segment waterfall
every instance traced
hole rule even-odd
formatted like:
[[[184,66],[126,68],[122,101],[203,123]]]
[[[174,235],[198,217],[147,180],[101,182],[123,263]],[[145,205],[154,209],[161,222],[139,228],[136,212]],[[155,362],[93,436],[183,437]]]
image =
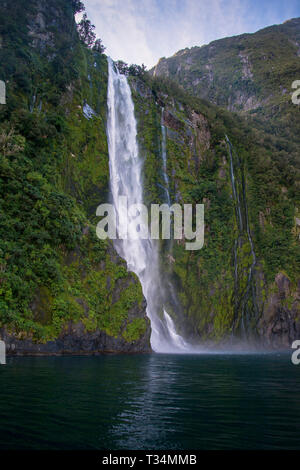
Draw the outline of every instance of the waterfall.
[[[123,231],[125,227],[129,226],[134,217],[129,216],[127,220],[118,205],[119,196],[127,196],[128,206],[143,203],[143,181],[142,177],[143,163],[139,156],[137,140],[137,128],[131,91],[126,76],[119,73],[111,59],[108,59],[109,78],[108,83],[108,116],[107,129],[110,175],[110,186],[113,202],[117,215],[119,232]],[[120,256],[126,260],[128,268],[138,276],[147,302],[147,315],[151,322],[151,345],[153,350],[157,352],[185,352],[188,348],[182,337],[177,334],[173,320],[164,309],[162,292],[163,286],[160,273],[158,248],[156,240],[135,238],[129,236],[127,239],[119,239],[115,241],[115,247]]]
[[[169,190],[169,180],[167,172],[167,159],[166,138],[166,129],[163,123],[164,106],[163,108],[162,106],[161,116],[161,120],[162,140],[162,152],[163,170],[163,174],[164,182],[165,186],[164,187],[166,194],[166,201],[169,206],[171,205]]]
[[[253,307],[254,323],[257,323],[259,314],[259,310],[257,305],[255,289],[254,271],[257,261],[249,225],[248,208],[246,194],[244,174],[240,167],[240,162],[238,165],[241,175],[241,181],[238,186],[235,174],[235,167],[233,157],[233,147],[227,135],[225,134],[226,141],[228,145],[230,161],[230,172],[233,198],[235,205],[236,216],[239,232],[234,244],[235,299],[235,316],[233,324],[233,334],[238,320],[238,316],[239,310],[241,315],[241,322],[242,332],[244,336],[247,336],[247,325],[245,324],[245,320],[251,320],[248,318],[245,319],[248,309],[248,303],[252,300]],[[240,295],[238,295],[238,254],[237,256],[238,247],[243,245],[245,235],[250,246],[252,261],[251,265],[249,266],[246,286]],[[235,153],[237,159],[239,158]],[[241,186],[241,192],[239,187],[239,186]],[[242,193],[240,197],[240,192]]]
[[[241,204],[239,194],[236,187],[236,182],[235,178],[233,161],[232,150],[232,146],[227,135],[225,133],[226,140],[228,144],[229,148],[230,162],[230,173],[232,189],[235,206],[237,213],[237,217],[239,224],[239,228],[242,233],[243,230],[243,223],[241,209]]]

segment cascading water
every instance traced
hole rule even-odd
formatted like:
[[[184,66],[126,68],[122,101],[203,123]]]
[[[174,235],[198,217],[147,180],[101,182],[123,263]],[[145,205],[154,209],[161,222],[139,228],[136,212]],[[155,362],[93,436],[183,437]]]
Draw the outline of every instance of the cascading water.
[[[177,334],[173,320],[164,309],[161,290],[162,286],[159,264],[158,248],[154,240],[135,237],[131,223],[137,214],[125,216],[118,203],[120,196],[126,196],[128,205],[143,203],[142,162],[139,156],[137,140],[137,129],[134,111],[134,106],[129,85],[126,77],[118,72],[111,59],[108,59],[109,76],[108,85],[108,120],[107,129],[109,157],[111,193],[118,220],[118,233],[128,230],[128,238],[115,240],[115,246],[120,256],[126,260],[128,268],[138,276],[147,302],[147,314],[151,322],[152,331],[151,338],[151,346],[155,352],[187,352],[189,348],[181,336]]]
[[[247,336],[245,320],[245,315],[247,312],[247,305],[250,301],[251,293],[252,295],[252,308],[255,319],[254,323],[257,323],[259,315],[259,311],[256,300],[254,280],[254,271],[257,261],[249,225],[248,208],[245,187],[244,174],[241,175],[241,195],[236,181],[233,154],[233,147],[227,135],[225,135],[226,140],[228,145],[230,161],[230,172],[233,196],[236,212],[236,218],[238,223],[239,231],[234,246],[235,281],[236,300],[235,315],[233,326],[233,334],[238,320],[238,311],[241,311],[241,327],[243,336]],[[238,295],[238,257],[237,255],[238,247],[243,245],[243,234],[246,234],[250,248],[252,258],[252,262],[249,267],[246,285],[246,287],[243,291],[241,296]]]
[[[167,172],[167,159],[166,138],[166,129],[164,125],[163,120],[164,108],[162,107],[161,121],[162,139],[162,153],[163,169],[164,187],[166,194],[166,201],[169,206],[171,205],[169,189],[169,180]]]

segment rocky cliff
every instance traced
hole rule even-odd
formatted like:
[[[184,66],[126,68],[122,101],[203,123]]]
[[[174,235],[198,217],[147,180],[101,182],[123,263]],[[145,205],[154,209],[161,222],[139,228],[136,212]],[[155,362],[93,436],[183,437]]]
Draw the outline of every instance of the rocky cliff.
[[[298,224],[299,194],[298,149],[288,147],[290,143],[279,135],[272,135],[261,120],[254,121],[222,109],[187,93],[166,78],[154,78],[148,81],[152,94],[140,85],[133,85],[136,92],[136,107],[139,124],[140,145],[145,157],[145,172],[147,199],[152,202],[161,201],[164,197],[162,189],[161,120],[166,129],[167,141],[167,171],[169,176],[171,201],[183,203],[203,203],[205,207],[205,246],[198,252],[186,252],[183,243],[174,240],[171,251],[162,245],[162,267],[178,294],[180,316],[176,305],[173,310],[174,316],[178,315],[177,327],[181,332],[204,342],[233,343],[240,341],[278,348],[289,347],[292,341],[299,336],[299,228]]]
[[[180,174],[181,193],[186,198],[187,187],[194,187],[192,194],[206,204],[206,245],[199,255],[192,255],[179,270],[180,257],[174,255],[173,272],[179,274],[186,309],[200,335],[206,337],[226,337],[230,331],[241,337],[258,337],[263,343],[277,347],[290,345],[292,340],[299,336],[299,197],[300,165],[299,142],[300,129],[299,108],[291,102],[292,82],[300,77],[299,47],[300,19],[293,19],[281,25],[272,26],[258,32],[215,41],[209,45],[180,51],[172,57],[161,59],[151,73],[158,88],[175,90],[178,83],[177,97],[181,97],[171,108],[172,119],[165,119],[169,141],[169,159],[174,162],[186,148],[188,165],[184,172],[171,170],[170,176],[176,180]],[[197,104],[202,117],[196,127],[194,117]],[[180,106],[184,95],[190,109],[184,113]],[[202,131],[201,146],[199,142],[199,127]],[[189,134],[186,146],[180,145]],[[217,109],[208,103],[217,104]]]
[[[164,300],[179,332],[197,344],[223,345],[240,342],[276,348],[288,347],[300,335],[299,165],[298,109],[288,98],[289,92],[281,92],[277,74],[264,91],[260,87],[273,58],[269,49],[275,33],[271,28],[260,33],[217,41],[211,45],[180,52],[172,58],[161,60],[152,77],[148,74],[129,77],[135,104],[140,152],[143,160],[145,200],[147,204],[166,202],[165,171],[168,175],[170,202],[205,204],[205,243],[202,250],[191,252],[185,250],[185,241],[160,242],[161,268],[166,282]],[[2,2],[0,20],[0,78],[7,83],[7,106],[0,106],[0,330],[12,354],[47,354],[149,351],[150,328],[140,284],[135,276],[129,273],[110,243],[97,240],[95,233],[95,207],[108,200],[109,184],[106,126],[107,64],[104,53],[86,47],[79,39],[74,21],[74,11],[78,2],[57,0],[17,0],[13,12],[7,2]],[[277,27],[276,34],[280,39],[275,62],[287,79],[299,70],[298,45],[299,20]],[[166,169],[163,160],[163,147],[166,151]],[[269,92],[276,83],[276,93]]]
[[[79,38],[74,19],[76,1],[17,0],[12,10],[10,2],[1,2],[0,27],[0,76],[7,84],[7,105],[0,106],[0,206],[0,315],[1,335],[7,343],[9,353],[16,354],[36,353],[96,353],[100,351],[150,351],[150,325],[146,315],[146,307],[140,284],[134,275],[128,273],[124,261],[117,256],[111,244],[98,240],[95,233],[96,207],[108,199],[108,157],[105,127],[106,121],[107,63],[104,55],[85,46]]]

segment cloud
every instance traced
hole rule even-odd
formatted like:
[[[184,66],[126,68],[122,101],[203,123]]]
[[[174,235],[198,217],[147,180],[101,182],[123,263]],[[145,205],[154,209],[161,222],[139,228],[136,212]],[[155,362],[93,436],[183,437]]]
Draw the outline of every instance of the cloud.
[[[153,66],[160,57],[173,55],[178,50],[196,45],[200,46],[220,38],[248,32],[252,32],[269,25],[282,22],[289,18],[300,15],[300,8],[298,0],[290,0],[288,5],[280,0],[85,0],[88,16],[95,25],[97,34],[103,41],[107,48],[107,53],[115,60],[120,59],[130,63],[144,63],[149,67]]]
[[[88,0],[85,2],[87,11],[89,17],[95,25],[97,34],[103,41],[107,48],[107,53],[115,60],[120,59],[130,63],[142,63],[151,64],[155,63],[156,58],[153,52],[146,33],[149,14],[149,7],[147,12],[140,11],[137,6],[138,2],[134,0]]]

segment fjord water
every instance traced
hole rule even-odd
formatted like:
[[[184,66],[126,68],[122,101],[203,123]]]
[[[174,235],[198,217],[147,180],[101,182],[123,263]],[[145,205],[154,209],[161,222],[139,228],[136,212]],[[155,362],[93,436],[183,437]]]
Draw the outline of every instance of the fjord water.
[[[172,318],[166,312],[161,318],[158,313],[163,311],[162,289],[163,283],[160,275],[159,264],[159,255],[156,242],[148,237],[144,239],[136,236],[136,215],[141,210],[139,205],[143,203],[143,162],[139,155],[137,140],[137,126],[134,111],[134,105],[129,84],[125,75],[120,74],[109,57],[108,62],[109,73],[107,102],[108,106],[107,132],[109,156],[110,178],[110,185],[112,197],[118,220],[118,234],[120,239],[115,241],[115,246],[120,256],[126,260],[128,269],[132,271],[139,277],[147,303],[147,314],[150,319],[152,332],[151,337],[151,346],[155,352],[165,352],[188,351],[189,348],[187,344],[176,331]],[[120,198],[126,197],[128,207],[135,207],[136,211],[127,217],[127,208],[125,213],[119,204]],[[148,230],[148,225],[142,221],[140,225]],[[166,150],[164,145],[163,152],[164,163],[166,158]],[[122,239],[122,235],[128,231],[128,238]]]
[[[9,358],[6,366],[0,366],[0,449],[100,449],[105,450],[148,449],[300,449],[299,422],[300,366],[292,365],[289,354],[252,354],[172,355],[151,354],[132,356],[63,357]]]

